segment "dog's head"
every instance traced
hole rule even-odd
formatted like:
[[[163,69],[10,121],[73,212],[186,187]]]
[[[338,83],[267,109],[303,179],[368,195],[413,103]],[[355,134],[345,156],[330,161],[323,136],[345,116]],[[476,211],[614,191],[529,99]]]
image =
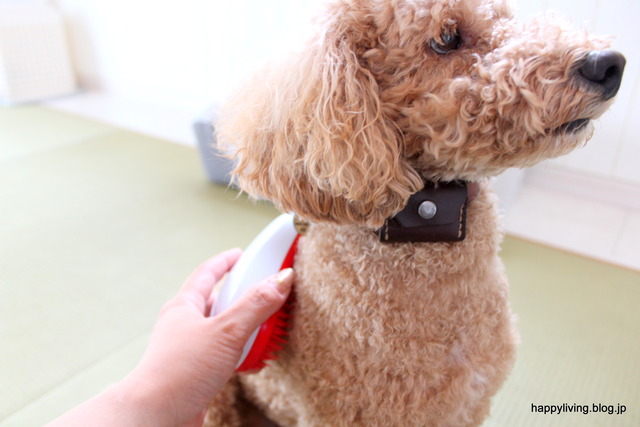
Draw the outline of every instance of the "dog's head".
[[[500,1],[480,0],[342,0],[331,4],[319,23],[321,30],[302,53],[284,66],[264,71],[229,105],[218,136],[223,147],[234,150],[237,163],[235,175],[241,188],[253,195],[269,199],[284,211],[293,211],[310,220],[378,226],[405,205],[410,195],[421,188],[424,180],[476,179],[497,174],[510,167],[522,167],[569,152],[591,136],[591,120],[604,112],[619,88],[625,61],[621,54],[605,50],[606,42],[571,29],[557,19],[535,20],[524,25],[514,20],[508,7]]]

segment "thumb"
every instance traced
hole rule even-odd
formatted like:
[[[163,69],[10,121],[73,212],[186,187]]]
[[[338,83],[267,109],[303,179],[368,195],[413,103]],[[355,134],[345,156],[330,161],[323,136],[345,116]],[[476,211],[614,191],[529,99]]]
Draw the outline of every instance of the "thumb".
[[[240,347],[247,341],[252,332],[262,324],[282,306],[289,295],[294,279],[293,269],[287,268],[255,285],[247,291],[232,305],[228,309],[213,317],[228,337],[232,337]]]

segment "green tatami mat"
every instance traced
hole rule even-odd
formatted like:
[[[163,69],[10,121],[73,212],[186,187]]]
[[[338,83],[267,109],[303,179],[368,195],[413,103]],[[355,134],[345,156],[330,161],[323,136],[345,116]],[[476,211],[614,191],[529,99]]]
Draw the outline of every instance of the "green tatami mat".
[[[47,145],[45,135],[36,132],[32,137],[45,139],[37,150],[17,156],[0,157],[0,361],[0,425],[39,425],[77,402],[78,396],[61,396],[59,401],[50,402],[48,412],[36,404],[37,413],[20,413],[41,400],[51,401],[50,396],[70,382],[82,382],[77,379],[98,364],[111,358],[131,343],[148,333],[162,304],[175,293],[189,273],[202,261],[224,249],[246,245],[277,213],[271,206],[249,202],[232,191],[208,183],[202,172],[197,152],[190,148],[122,131],[73,117],[51,112],[60,116],[61,128],[56,127],[57,119],[46,123],[55,139]],[[16,122],[6,119],[6,115],[15,116],[16,111],[0,109],[0,153],[16,153],[24,140],[11,136],[28,134],[48,112],[37,108],[21,108],[22,119]],[[84,393],[93,393],[122,375],[122,369],[107,363],[99,375],[104,381]],[[76,140],[79,133],[102,127],[100,132]],[[130,352],[129,368],[139,356],[140,352]],[[65,144],[63,134],[70,136]]]
[[[621,269],[585,258],[513,238],[507,238],[503,245],[502,255],[510,281],[512,307],[519,319],[518,324],[522,341],[513,373],[494,401],[493,415],[485,426],[546,427],[550,426],[585,427],[623,426],[640,427],[640,273]],[[534,411],[531,406],[554,405],[559,407],[566,404],[562,413],[546,414]],[[609,415],[609,410],[618,411],[619,405],[626,405],[626,413]]]
[[[234,192],[205,182],[196,150],[41,108],[29,107],[0,110],[0,427],[37,427],[121,378],[137,362],[159,309],[200,262],[223,249],[245,245],[278,213],[268,205],[251,203]],[[512,306],[518,316],[522,340],[514,372],[494,401],[493,414],[486,426],[640,426],[640,275],[524,241],[507,238],[502,255],[510,278]],[[532,412],[532,405],[563,405],[626,405],[626,414],[546,414]]]
[[[40,151],[75,143],[113,131],[113,127],[92,121],[80,119],[72,116],[43,108],[29,107],[0,108],[0,161],[26,155]]]

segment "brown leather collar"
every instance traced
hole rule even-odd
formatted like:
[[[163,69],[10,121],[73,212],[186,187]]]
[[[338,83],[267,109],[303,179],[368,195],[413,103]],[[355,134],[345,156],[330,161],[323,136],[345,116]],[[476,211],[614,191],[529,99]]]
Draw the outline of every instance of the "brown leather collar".
[[[381,242],[389,243],[408,242],[451,242],[464,240],[466,233],[466,214],[469,201],[476,197],[479,191],[479,184],[475,182],[452,181],[450,182],[427,182],[422,190],[412,195],[404,209],[393,217],[386,220],[384,225],[377,232]]]

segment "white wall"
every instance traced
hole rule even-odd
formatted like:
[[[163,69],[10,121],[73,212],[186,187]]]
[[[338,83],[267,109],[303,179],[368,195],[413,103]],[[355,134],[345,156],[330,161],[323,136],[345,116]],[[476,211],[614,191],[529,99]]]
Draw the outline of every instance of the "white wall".
[[[241,79],[269,58],[280,54],[301,39],[308,28],[308,18],[323,0],[239,0],[229,1],[207,0],[54,0],[68,18],[73,53],[80,80],[87,87],[160,105],[168,105],[194,112],[225,97]],[[614,47],[625,53],[628,61],[623,84],[614,107],[597,124],[597,133],[587,147],[553,163],[557,166],[611,179],[632,181],[640,184],[640,169],[636,166],[640,156],[640,50],[636,45],[640,37],[640,26],[635,20],[640,17],[640,0],[519,0],[519,16],[526,18],[550,8],[563,12],[576,23],[598,33],[615,34]]]
[[[293,40],[288,34],[299,34],[305,30],[304,18],[319,1],[273,0],[268,1],[250,0],[218,1],[214,0],[54,0],[68,18],[72,47],[81,82],[91,89],[102,89],[117,94],[191,109],[204,107],[228,94],[229,90],[258,65],[277,54]]]

